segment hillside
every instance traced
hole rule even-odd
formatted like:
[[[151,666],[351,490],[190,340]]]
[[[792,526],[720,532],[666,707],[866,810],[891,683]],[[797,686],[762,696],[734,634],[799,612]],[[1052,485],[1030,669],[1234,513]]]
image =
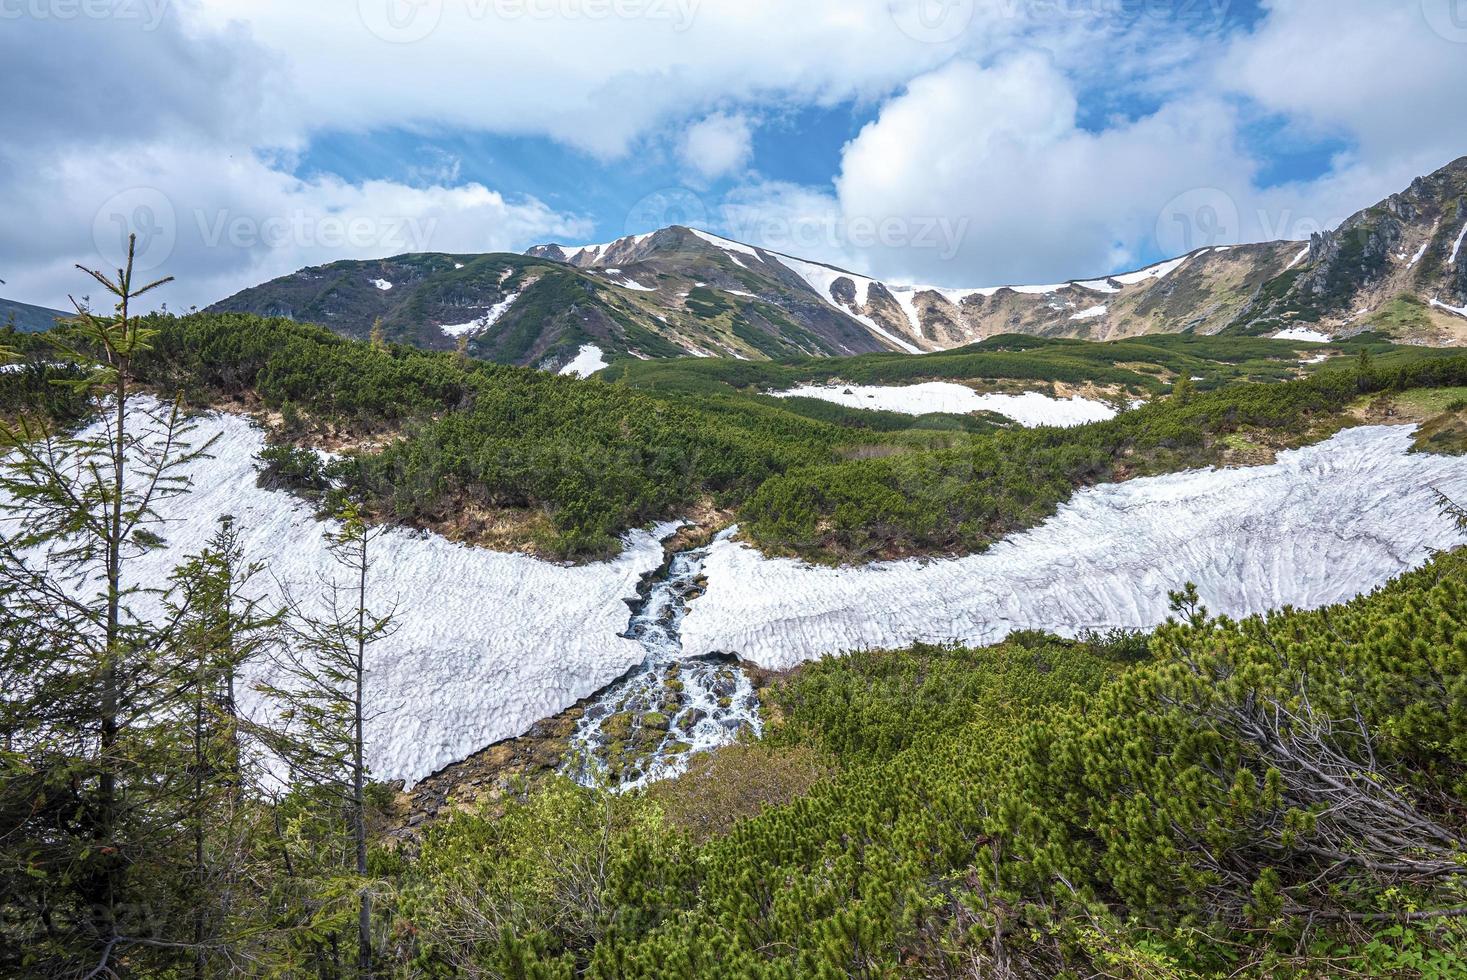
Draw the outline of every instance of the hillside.
[[[910,352],[945,350],[1004,333],[1101,340],[1165,333],[1216,334],[1225,331],[1265,334],[1305,326],[1320,334],[1350,336],[1372,329],[1399,341],[1440,345],[1467,343],[1467,260],[1458,261],[1467,231],[1467,160],[1466,156],[1306,243],[1285,241],[1204,248],[1138,271],[1043,285],[1007,285],[958,288],[886,283],[833,267],[683,229],[676,235],[633,236],[603,246],[538,246],[529,253],[607,275],[647,271],[658,280],[686,280],[688,248],[668,246],[691,235],[725,254],[722,262],[709,262],[702,248],[696,274],[710,287],[730,296],[749,289],[761,299],[785,306],[782,288],[755,289],[742,274],[719,277],[709,267],[735,265],[767,283],[803,282],[829,309],[858,323],[888,348]]]
[[[0,327],[11,325],[20,332],[36,332],[50,329],[58,320],[73,315],[65,312],[0,298]]]
[[[1400,342],[1444,346],[1467,342],[1467,260],[1459,260],[1467,224],[1467,158],[1461,159],[1307,243],[1286,241],[1206,248],[1133,272],[1047,284],[950,288],[885,282],[678,225],[596,246],[539,245],[522,256],[419,254],[309,268],[238,293],[209,308],[216,312],[243,312],[320,323],[346,336],[365,339],[379,320],[386,338],[433,350],[451,350],[464,341],[471,355],[503,363],[581,372],[618,359],[657,359],[688,356],[757,359],[949,350],[1003,334],[1101,341],[1166,333],[1271,335],[1290,328],[1346,338],[1369,330]]]
[[[648,237],[657,259],[622,269],[583,270],[542,256],[410,254],[372,262],[344,261],[305,270],[242,292],[210,307],[211,312],[240,312],[320,323],[350,338],[365,339],[379,319],[386,338],[431,350],[453,350],[463,338],[471,355],[498,362],[557,369],[569,366],[583,346],[592,345],[610,356],[665,358],[692,354],[762,358],[802,354],[838,355],[888,350],[859,324],[820,303],[796,278],[766,280],[742,269],[722,250],[709,246],[686,229],[669,229]],[[716,284],[761,292],[772,299],[762,302],[712,287]]]
[[[308,618],[342,599],[342,541],[360,541],[358,624],[370,601],[391,617],[371,641],[362,829],[377,910],[393,927],[378,976],[942,976],[997,960],[1014,976],[1407,976],[1424,946],[1444,977],[1460,973],[1463,683],[1459,525],[1435,494],[1467,497],[1467,357],[1364,337],[1323,346],[1242,336],[1166,336],[1100,343],[1004,336],[952,352],[754,363],[731,360],[626,361],[587,381],[390,343],[346,340],[315,324],[217,313],[145,317],[127,428],[140,455],[172,429],[171,397],[187,405],[184,455],[120,575],[132,632],[168,654],[129,661],[128,746],[154,786],[199,786],[199,746],[220,746],[208,841],[240,874],[224,904],[185,887],[198,848],[179,848],[171,795],[150,795],[132,837],[154,848],[127,868],[133,893],[164,895],[163,935],[190,935],[197,908],[224,908],[251,956],[285,976],[315,972],[321,941],[358,921],[333,866],[342,794],[298,780],[282,798],[252,749],[294,744],[275,684],[299,652],[362,628]],[[92,498],[51,490],[27,505],[45,449],[0,474],[0,511],[46,562],[5,546],[2,687],[11,694],[5,752],[29,769],[7,783],[6,895],[30,896],[96,850],[92,833],[55,857],[29,846],[73,817],[78,784],[52,733],[73,731],[93,674],[66,664],[53,597],[72,594],[48,567],[67,537],[25,538],[47,506],[69,520]],[[1090,425],[1040,426],[995,410],[905,414],[774,395],[773,387],[843,376],[890,390],[915,379],[1054,404],[1073,391],[1106,411]],[[36,976],[35,964],[93,960],[83,885],[60,892],[53,921],[12,898],[0,973]],[[0,404],[41,425],[57,367],[42,335],[20,336],[21,367],[0,373]],[[110,414],[67,439],[105,477]],[[129,955],[139,975],[188,973],[172,944]],[[156,582],[174,582],[183,625],[149,614]],[[218,736],[187,738],[227,695]],[[3,429],[18,453],[37,429]]]

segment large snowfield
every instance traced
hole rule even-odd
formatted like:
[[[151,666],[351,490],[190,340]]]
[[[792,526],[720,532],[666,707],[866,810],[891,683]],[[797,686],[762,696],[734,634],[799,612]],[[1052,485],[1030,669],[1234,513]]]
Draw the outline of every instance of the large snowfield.
[[[1459,498],[1467,496],[1467,459],[1410,454],[1411,427],[1363,427],[1344,431],[1321,445],[1281,454],[1276,464],[1253,468],[1196,471],[1094,488],[1078,493],[1049,521],[1030,531],[1009,537],[982,554],[947,560],[889,562],[854,568],[823,568],[788,559],[771,559],[725,537],[714,544],[705,562],[707,593],[692,603],[682,629],[685,656],[727,651],[767,668],[786,669],[807,660],[864,648],[899,648],[918,641],[985,644],[1020,629],[1042,629],[1072,636],[1088,628],[1155,626],[1168,616],[1167,592],[1193,580],[1211,611],[1240,616],[1282,607],[1315,608],[1369,591],[1459,540],[1453,524],[1439,513],[1431,487]]]
[[[1046,629],[1071,636],[1087,628],[1152,626],[1167,616],[1167,591],[1194,580],[1211,609],[1238,616],[1284,606],[1317,607],[1368,591],[1457,541],[1455,529],[1438,511],[1430,488],[1467,498],[1467,459],[1410,454],[1411,427],[1365,427],[1344,431],[1323,444],[1282,454],[1276,464],[1248,469],[1195,471],[1081,491],[1048,522],[970,557],[832,569],[766,557],[725,535],[712,545],[704,563],[708,591],[691,603],[681,629],[684,657],[726,651],[777,670],[820,656],[864,648],[897,648],[916,641],[990,643],[1017,629]],[[370,603],[379,610],[396,605],[397,632],[371,650],[369,759],[377,778],[415,781],[561,711],[606,686],[643,660],[646,650],[624,634],[640,580],[660,567],[666,526],[631,534],[621,557],[578,568],[458,545],[434,534],[390,529],[376,541]],[[264,445],[260,431],[244,418],[214,414],[202,418],[190,441],[213,439],[212,459],[191,465],[192,492],[162,503],[164,547],[132,563],[136,581],[161,581],[185,556],[202,550],[224,513],[236,517],[248,559],[268,565],[259,590],[274,602],[284,585],[305,602],[319,601],[335,566],[325,545],[329,526],[291,495],[257,488],[255,456]],[[242,698],[244,710],[258,714],[265,703],[251,691]],[[264,663],[252,668],[243,687],[271,675]]]
[[[798,397],[813,398],[857,409],[882,410],[912,415],[935,413],[968,414],[984,411],[997,413],[1028,427],[1046,425],[1068,427],[1114,418],[1116,411],[1101,402],[1081,398],[1057,399],[1037,392],[980,394],[964,385],[948,382],[926,382],[906,386],[806,385],[786,391],[772,393],[774,397],[787,398]]]
[[[643,659],[646,651],[636,641],[622,638],[641,579],[662,564],[661,529],[631,534],[626,551],[614,561],[575,568],[456,544],[437,535],[389,530],[373,545],[377,561],[370,583],[369,605],[379,612],[396,606],[397,633],[372,647],[368,655],[370,711],[379,712],[367,726],[368,759],[376,778],[418,780],[497,741],[522,734],[536,721],[552,716],[606,686]],[[306,602],[324,595],[323,576],[345,577],[327,551],[327,524],[316,520],[309,507],[289,494],[257,488],[255,455],[264,447],[261,432],[245,419],[215,414],[204,418],[189,437],[194,446],[216,436],[210,459],[191,464],[192,492],[165,501],[159,509],[166,522],[158,531],[169,545],[131,563],[131,581],[162,581],[185,556],[202,551],[224,514],[236,517],[247,559],[265,563],[269,573],[257,580],[262,595],[277,601],[281,583]],[[251,690],[240,698],[244,711],[259,713],[263,700]],[[246,674],[244,689],[271,673],[263,663]]]

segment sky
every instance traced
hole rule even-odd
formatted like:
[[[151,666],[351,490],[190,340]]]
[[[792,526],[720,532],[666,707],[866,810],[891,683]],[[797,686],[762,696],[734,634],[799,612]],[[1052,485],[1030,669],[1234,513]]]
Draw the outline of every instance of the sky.
[[[178,279],[153,296],[179,311],[309,265],[422,251],[474,253],[604,241],[677,223],[894,281],[960,288],[1055,281],[1115,273],[1208,245],[1309,237],[1467,152],[1467,0],[309,0],[0,0],[0,296],[63,309],[89,292],[76,264],[116,268],[127,231],[139,234],[141,270]]]

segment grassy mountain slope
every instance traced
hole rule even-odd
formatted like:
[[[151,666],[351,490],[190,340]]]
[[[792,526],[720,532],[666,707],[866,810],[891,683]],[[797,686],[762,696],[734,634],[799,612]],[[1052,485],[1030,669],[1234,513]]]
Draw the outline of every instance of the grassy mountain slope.
[[[349,337],[365,338],[380,318],[387,339],[448,351],[466,334],[471,354],[500,362],[559,369],[586,343],[599,347],[611,360],[703,356],[758,359],[950,350],[1001,335],[1107,340],[1164,334],[1272,333],[1298,326],[1345,337],[1373,330],[1401,342],[1451,346],[1467,341],[1467,252],[1459,242],[1467,228],[1467,158],[1462,158],[1312,240],[1204,248],[1138,272],[1039,286],[945,288],[893,284],[679,226],[595,246],[541,245],[522,255],[406,255],[375,261],[345,261],[308,269],[243,291],[209,308],[320,323]]]
[[[764,365],[737,361],[631,365],[622,382],[584,381],[400,345],[346,340],[318,327],[238,313],[153,318],[159,337],[139,369],[159,391],[183,390],[194,403],[255,412],[283,445],[306,443],[346,453],[337,477],[363,492],[378,518],[438,529],[470,542],[572,558],[606,554],[626,529],[715,508],[732,513],[764,548],[829,561],[981,549],[1001,535],[1043,520],[1078,487],[1210,463],[1252,460],[1331,432],[1360,392],[1467,384],[1467,360],[1439,351],[1375,345],[1374,366],[1322,370],[1308,377],[1292,345],[1244,338],[1175,338],[1148,351],[1142,341],[1100,345],[1016,338],[988,349],[913,357],[891,355]],[[990,416],[896,415],[760,394],[761,372],[808,373],[813,364],[883,380],[908,368],[979,386],[996,380],[1023,388],[1083,383],[1152,398],[1148,407],[1076,429],[1019,429]],[[1214,374],[1214,388],[1182,399],[1158,398],[1178,369]],[[23,400],[38,384],[31,369],[0,375],[0,406],[9,387]],[[285,471],[310,463],[307,458],[280,458]],[[303,484],[320,487],[320,474],[302,473]],[[1233,383],[1248,376],[1268,383]]]
[[[74,314],[4,299],[0,299],[0,328],[9,325],[21,332],[32,332],[48,330],[60,319],[66,318]]]

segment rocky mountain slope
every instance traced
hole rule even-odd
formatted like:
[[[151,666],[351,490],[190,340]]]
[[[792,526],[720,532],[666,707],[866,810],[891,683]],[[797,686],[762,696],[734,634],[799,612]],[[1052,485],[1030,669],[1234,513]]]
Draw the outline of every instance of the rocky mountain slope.
[[[1104,340],[1158,333],[1237,333],[1270,335],[1288,329],[1345,337],[1372,329],[1399,341],[1437,345],[1467,344],[1467,158],[1463,158],[1307,243],[1287,241],[1206,248],[1135,272],[1050,284],[956,288],[890,283],[679,226],[589,246],[540,245],[523,255],[409,255],[369,262],[340,262],[299,272],[237,294],[211,308],[317,321],[350,336],[365,337],[379,321],[386,337],[433,349],[452,349],[462,341],[476,357],[551,368],[568,366],[589,345],[612,357],[729,356],[747,358],[946,350],[1005,333]]]

